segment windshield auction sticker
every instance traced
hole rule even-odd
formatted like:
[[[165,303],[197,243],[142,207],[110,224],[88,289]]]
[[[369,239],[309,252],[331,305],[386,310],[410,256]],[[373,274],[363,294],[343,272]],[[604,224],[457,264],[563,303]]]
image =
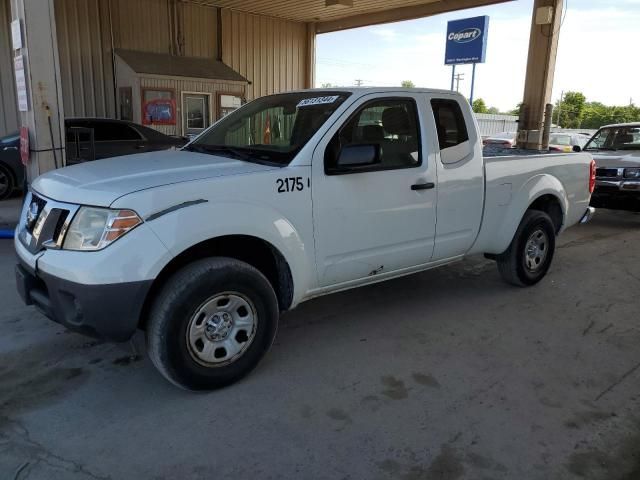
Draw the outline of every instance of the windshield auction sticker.
[[[297,108],[325,104],[330,104],[335,102],[340,96],[328,96],[308,98],[302,100],[297,104]]]

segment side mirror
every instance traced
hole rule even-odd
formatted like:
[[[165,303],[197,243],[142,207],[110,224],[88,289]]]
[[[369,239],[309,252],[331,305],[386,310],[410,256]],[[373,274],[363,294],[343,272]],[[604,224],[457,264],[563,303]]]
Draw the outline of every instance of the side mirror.
[[[352,145],[347,145],[340,150],[335,166],[337,171],[364,169],[376,165],[380,163],[380,145],[374,144],[356,144]]]
[[[578,145],[574,145],[572,148],[573,152],[578,153],[582,151],[582,148]]]

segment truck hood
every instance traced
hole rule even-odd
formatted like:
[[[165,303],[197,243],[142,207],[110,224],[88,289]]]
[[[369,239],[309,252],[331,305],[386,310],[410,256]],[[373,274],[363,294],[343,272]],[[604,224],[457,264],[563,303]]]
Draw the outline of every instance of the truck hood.
[[[138,191],[166,185],[218,177],[272,170],[279,167],[267,166],[213,155],[183,151],[165,151],[144,153],[94,161],[68,167],[46,173],[36,179],[32,185],[33,190],[49,198],[68,203],[101,206],[108,206],[121,196]]]
[[[640,151],[632,151],[634,150],[622,151],[599,151],[593,153],[593,157],[598,168],[617,168],[636,167],[640,167]]]

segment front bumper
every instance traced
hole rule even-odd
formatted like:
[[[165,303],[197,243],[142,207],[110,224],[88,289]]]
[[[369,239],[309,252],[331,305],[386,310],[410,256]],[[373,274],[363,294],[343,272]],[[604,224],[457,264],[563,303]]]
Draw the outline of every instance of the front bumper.
[[[602,208],[640,212],[640,181],[636,180],[613,180],[597,179],[595,191],[592,193],[591,205],[597,208]]]
[[[17,290],[25,303],[34,306],[50,319],[65,326],[70,330],[111,341],[121,342],[129,339],[137,329],[145,298],[152,284],[152,280],[123,283],[96,285],[85,285],[62,279],[41,271],[35,272],[25,262],[20,262],[15,269]]]
[[[38,221],[32,231],[26,228],[27,210],[34,195],[28,193],[13,244],[19,261],[15,269],[17,289],[26,304],[35,306],[46,316],[72,330],[113,341],[124,341],[130,338],[138,326],[144,304],[153,281],[172,257],[170,253],[151,229],[144,223],[103,250],[89,252],[64,250],[59,248],[65,227],[64,222],[70,221],[78,206],[60,203],[38,194],[41,212],[48,214],[42,228],[38,231]],[[56,216],[58,210],[66,210],[66,217]]]

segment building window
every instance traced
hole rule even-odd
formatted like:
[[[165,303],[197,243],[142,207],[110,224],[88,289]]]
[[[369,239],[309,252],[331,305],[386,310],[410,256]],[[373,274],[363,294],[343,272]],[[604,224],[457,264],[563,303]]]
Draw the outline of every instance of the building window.
[[[182,92],[182,109],[184,134],[191,137],[200,133],[210,125],[210,94],[204,93],[190,93]]]
[[[175,91],[172,89],[164,89],[142,88],[142,125],[176,125],[176,112]]]

